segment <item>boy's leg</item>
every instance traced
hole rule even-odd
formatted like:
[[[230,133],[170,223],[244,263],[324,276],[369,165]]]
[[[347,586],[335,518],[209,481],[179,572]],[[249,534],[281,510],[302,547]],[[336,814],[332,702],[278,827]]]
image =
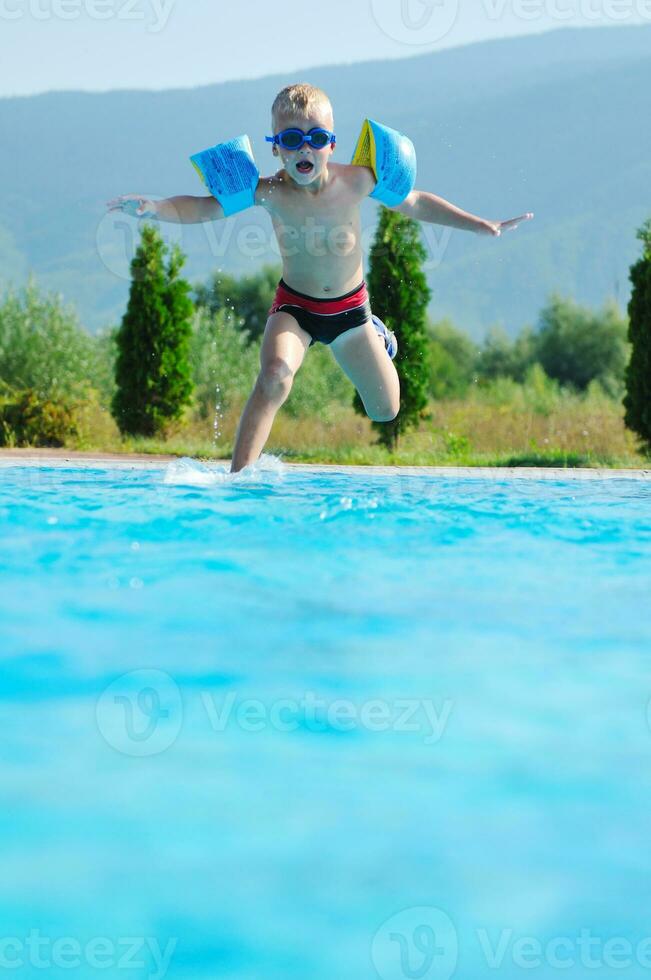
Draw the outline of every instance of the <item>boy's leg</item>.
[[[267,440],[277,411],[289,395],[295,374],[302,362],[310,342],[310,335],[300,327],[294,317],[284,311],[270,315],[266,325],[260,353],[260,371],[252,392],[243,411],[238,427],[231,465],[231,472],[235,472],[258,459]]]
[[[383,339],[377,332],[370,320],[362,326],[351,328],[340,335],[331,342],[330,346],[337,361],[356,388],[361,398],[368,416],[375,421],[389,421],[397,416],[400,406],[400,388],[398,375],[393,362],[387,353]]]

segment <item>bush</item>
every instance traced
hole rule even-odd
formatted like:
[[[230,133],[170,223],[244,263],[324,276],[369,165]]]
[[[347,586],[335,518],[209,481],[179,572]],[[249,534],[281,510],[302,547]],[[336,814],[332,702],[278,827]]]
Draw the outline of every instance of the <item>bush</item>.
[[[513,342],[502,327],[495,326],[488,329],[478,359],[478,376],[485,380],[491,381],[497,378],[509,378],[514,379],[513,360]]]
[[[198,308],[194,319],[191,349],[191,361],[195,392],[195,406],[200,419],[212,417],[217,405],[221,412],[242,403],[249,397],[258,373],[260,344],[256,341],[249,343],[246,335],[223,309],[212,315],[207,308]],[[290,395],[282,410],[292,418],[327,416],[331,405],[348,403],[354,390],[329,351],[320,345],[315,345],[308,351],[295,379]]]
[[[251,391],[259,366],[259,345],[249,345],[246,336],[223,310],[213,314],[206,308],[198,308],[193,319],[190,352],[190,360],[195,390],[195,403],[199,416],[204,419],[212,416],[217,404],[221,406],[220,411],[245,400]]]
[[[554,295],[549,303],[541,312],[538,331],[535,337],[536,359],[540,362],[548,376],[579,390],[585,390],[592,379],[597,379],[612,397],[622,397],[625,369],[629,354],[627,339],[627,323],[612,300],[607,302],[601,311],[595,312]]]
[[[95,358],[96,368],[93,380],[93,390],[98,394],[100,406],[109,409],[116,390],[115,367],[118,352],[117,339],[118,327],[108,327],[98,332],[94,337],[95,347]]]
[[[524,406],[537,414],[547,416],[556,408],[563,397],[558,381],[548,377],[543,367],[538,363],[532,363],[526,371],[522,384],[522,393]]]
[[[521,382],[536,359],[536,353],[534,333],[530,327],[524,327],[513,341],[501,326],[490,327],[476,361],[476,374],[481,381],[489,381],[499,378],[508,378]]]
[[[318,344],[311,347],[306,354],[302,365],[296,375],[291,393],[284,407],[285,411],[291,416],[297,418],[319,417],[328,421],[331,414],[330,410],[336,404],[349,404],[355,392],[354,387],[335,360],[331,352],[324,346]]]
[[[490,327],[476,363],[476,372],[481,383],[491,382],[499,378],[506,378],[523,383],[534,364],[540,364],[547,377],[581,392],[595,379],[611,397],[619,398],[622,394],[624,374],[629,351],[626,340],[627,324],[612,301],[606,303],[601,311],[596,312],[555,295],[541,312],[537,331],[526,326],[513,341],[501,327]]]
[[[17,446],[60,447],[65,445],[67,439],[76,436],[78,432],[74,411],[74,406],[69,403],[45,399],[33,390],[29,389],[15,394],[13,398],[0,405],[0,446]]]
[[[477,346],[468,335],[455,327],[448,319],[429,325],[428,331],[430,336],[430,365],[429,394],[433,399],[456,398],[463,397],[473,380],[478,353]]]
[[[82,398],[89,387],[102,389],[107,367],[107,363],[102,345],[81,327],[73,308],[63,306],[61,295],[49,295],[41,293],[31,277],[28,283],[18,294],[9,289],[0,305],[0,380],[11,390],[32,390],[41,400],[56,400],[60,398]]]
[[[235,327],[243,331],[249,341],[261,338],[266,324],[269,309],[272,303],[281,273],[279,269],[273,266],[266,266],[258,273],[238,279],[221,272],[216,272],[207,284],[200,284],[194,287],[194,296],[196,305],[204,308],[210,313],[224,312],[226,318],[231,320]]]
[[[500,409],[509,408],[518,411],[529,411],[535,414],[548,415],[561,404],[566,395],[556,380],[548,378],[540,364],[534,363],[528,369],[522,382],[515,381],[513,378],[500,376],[490,380],[485,380],[483,384],[473,390],[473,401]]]

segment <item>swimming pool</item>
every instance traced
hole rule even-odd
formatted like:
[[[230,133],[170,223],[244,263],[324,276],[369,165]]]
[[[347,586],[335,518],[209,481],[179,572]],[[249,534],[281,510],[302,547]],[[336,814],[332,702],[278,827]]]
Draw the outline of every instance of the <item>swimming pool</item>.
[[[266,457],[260,467],[235,479],[190,462],[139,468],[16,465],[0,469],[1,789],[0,964],[19,977],[124,977],[330,980],[537,977],[648,976],[651,965],[648,822],[651,803],[651,481],[627,479],[519,479],[293,469]]]

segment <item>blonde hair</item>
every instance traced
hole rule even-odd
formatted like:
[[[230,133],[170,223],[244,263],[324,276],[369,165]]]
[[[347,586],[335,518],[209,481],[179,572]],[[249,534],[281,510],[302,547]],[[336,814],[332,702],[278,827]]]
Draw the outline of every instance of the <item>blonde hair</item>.
[[[298,83],[287,86],[278,93],[272,106],[272,121],[274,125],[281,116],[296,116],[308,118],[315,109],[324,108],[332,112],[332,107],[329,99],[324,91],[308,83]]]

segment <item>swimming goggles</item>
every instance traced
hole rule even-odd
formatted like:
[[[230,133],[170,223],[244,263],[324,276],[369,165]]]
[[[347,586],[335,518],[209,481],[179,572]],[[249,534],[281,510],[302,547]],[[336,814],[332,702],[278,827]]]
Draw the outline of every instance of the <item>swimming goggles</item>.
[[[265,141],[281,146],[285,149],[290,150],[299,150],[306,142],[315,149],[322,149],[329,145],[334,145],[336,142],[336,137],[334,133],[319,127],[315,127],[305,134],[301,129],[289,128],[271,137],[267,136]]]

